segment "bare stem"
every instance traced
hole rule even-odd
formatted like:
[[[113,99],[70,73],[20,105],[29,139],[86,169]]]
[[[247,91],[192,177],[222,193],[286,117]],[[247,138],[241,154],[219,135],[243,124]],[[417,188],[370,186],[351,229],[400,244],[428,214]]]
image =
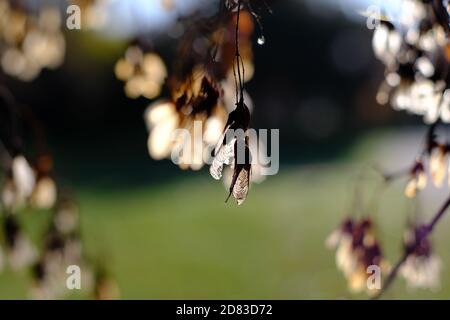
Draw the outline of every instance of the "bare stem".
[[[444,215],[450,205],[450,195],[440,209],[434,216],[432,220],[427,224],[422,227],[423,232],[420,235],[420,239],[415,241],[419,242],[423,239],[427,237],[431,234],[434,229],[435,225],[439,222]],[[406,251],[401,258],[394,267],[386,279],[380,292],[373,298],[376,299],[380,298],[383,293],[387,291],[387,290],[395,279],[400,269],[407,259],[410,253]]]
[[[244,85],[243,81],[244,73],[244,67],[240,53],[239,46],[239,26],[240,20],[241,4],[241,0],[238,0],[238,5],[236,19],[235,40],[235,48],[236,50],[235,55],[237,67],[238,78],[239,88],[236,89],[239,90],[239,97],[243,102],[243,97]],[[242,67],[242,72],[241,70]]]

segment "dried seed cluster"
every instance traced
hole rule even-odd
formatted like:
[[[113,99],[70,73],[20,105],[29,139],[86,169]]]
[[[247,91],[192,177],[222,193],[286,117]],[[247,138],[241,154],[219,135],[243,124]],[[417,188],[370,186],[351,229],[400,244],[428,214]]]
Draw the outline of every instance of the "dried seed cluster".
[[[390,103],[394,109],[406,111],[423,116],[425,122],[431,124],[421,151],[417,156],[412,166],[399,174],[384,175],[383,183],[391,181],[405,173],[409,178],[404,191],[406,197],[413,198],[427,186],[428,174],[436,187],[441,187],[449,170],[448,162],[449,144],[440,142],[435,130],[439,121],[446,123],[450,122],[450,77],[449,73],[450,45],[448,38],[450,29],[449,20],[448,1],[403,0],[398,17],[393,21],[383,20],[375,29],[372,42],[375,55],[385,66],[385,79],[378,90],[377,99],[380,104]],[[390,270],[384,281],[383,286],[376,296],[382,294],[389,286],[397,275],[404,277],[409,287],[435,289],[439,287],[441,266],[440,258],[433,253],[430,237],[435,225],[442,217],[450,205],[450,197],[428,224],[419,223],[418,218],[406,232],[403,248],[402,258]],[[352,274],[357,260],[354,251],[355,239],[359,239],[354,232],[359,229],[356,234],[365,234],[370,229],[371,223],[364,222],[358,225],[353,219],[346,219],[338,230],[333,233],[329,241],[337,248],[336,261],[338,268],[342,270],[349,280],[349,288],[355,290]],[[374,252],[380,252],[378,245]]]
[[[43,7],[37,12],[29,12],[18,4],[5,0],[0,0],[0,53],[1,67],[5,73],[24,81],[30,81],[36,78],[42,69],[47,68],[54,69],[61,65],[64,59],[65,51],[65,39],[61,30],[61,15],[59,8],[50,6]]]
[[[373,47],[375,56],[385,64],[385,80],[381,85],[377,95],[377,101],[382,104],[390,103],[396,110],[405,110],[415,114],[422,115],[426,123],[432,123],[439,119],[445,122],[450,122],[450,104],[449,75],[450,47],[447,37],[449,28],[448,13],[443,1],[404,0],[401,5],[400,16],[394,21],[382,21],[373,34]]]
[[[356,293],[361,292],[365,292],[370,295],[374,295],[378,293],[379,288],[368,286],[367,282],[372,273],[367,271],[370,266],[376,266],[380,268],[381,276],[385,276],[390,271],[390,266],[383,256],[380,246],[376,238],[373,224],[370,219],[363,219],[359,221],[351,218],[346,218],[339,228],[332,232],[328,238],[326,243],[328,248],[332,249],[336,249],[336,264],[338,269],[343,273],[347,280],[348,286],[351,291]]]

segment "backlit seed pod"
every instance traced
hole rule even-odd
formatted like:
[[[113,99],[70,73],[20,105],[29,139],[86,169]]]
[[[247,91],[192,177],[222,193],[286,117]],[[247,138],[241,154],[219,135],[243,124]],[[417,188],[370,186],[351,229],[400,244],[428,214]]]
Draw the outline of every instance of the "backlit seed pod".
[[[345,276],[350,276],[354,271],[357,267],[358,261],[357,256],[354,255],[353,248],[353,244],[352,235],[343,234],[339,243],[337,247],[336,254],[336,265],[338,269],[342,271]]]
[[[261,159],[266,156],[266,149],[265,145],[261,139],[249,139],[249,147],[252,157],[250,177],[250,184],[263,182],[266,178],[264,174],[264,166],[261,162]],[[234,155],[235,154],[231,153],[228,163],[223,164],[227,165],[231,164],[231,166],[224,169],[223,185],[228,189],[232,181],[234,167],[233,163]],[[211,171],[214,166],[214,162],[218,156],[217,154],[210,168],[210,172],[213,177],[218,180]]]
[[[390,65],[394,63],[396,55],[400,49],[401,43],[401,36],[394,28],[392,24],[383,22],[375,29],[372,40],[372,44],[375,55],[378,59],[382,60],[386,65]]]
[[[350,291],[354,293],[358,293],[365,290],[367,287],[367,272],[363,265],[358,265],[353,272],[349,274],[347,284],[348,282],[348,287]]]
[[[412,198],[416,197],[418,189],[419,189],[417,185],[418,184],[417,179],[417,177],[413,176],[415,177],[411,177],[406,186],[405,189],[404,193],[406,197],[411,198]]]
[[[44,209],[49,209],[53,207],[56,201],[57,195],[57,190],[56,185],[54,181],[51,177],[47,176],[43,176],[38,179],[36,185],[31,196],[31,204],[37,208]]]
[[[390,265],[383,257],[380,247],[375,237],[372,222],[367,219],[356,221],[353,219],[345,219],[339,228],[333,231],[326,241],[327,246],[331,249],[336,249],[335,259],[337,268],[342,272],[347,280],[349,290],[354,293],[365,292],[370,295],[377,294],[380,288],[375,286],[373,287],[368,285],[369,276],[372,274],[366,270],[370,267],[378,267],[382,276],[390,271]]]
[[[241,205],[246,199],[249,190],[250,180],[250,176],[251,164],[247,164],[243,166],[243,167],[237,174],[237,178],[235,182],[232,186],[232,194],[238,205]]]
[[[231,141],[219,149],[214,158],[209,170],[210,174],[214,179],[219,180],[222,178],[222,173],[224,165],[229,165],[233,162],[234,158],[234,146],[237,139],[232,139]]]
[[[121,57],[117,62],[115,66],[115,73],[116,77],[120,80],[125,81],[129,80],[132,77],[134,73],[134,66],[125,59]]]
[[[12,159],[11,165],[7,179],[5,181],[1,191],[1,201],[5,209],[12,212],[26,205],[35,187],[35,175],[33,170],[24,156],[18,155]]]
[[[229,189],[229,195],[226,202],[232,194],[239,206],[245,201],[249,189],[252,161],[251,152],[249,146],[248,127],[249,129],[250,112],[248,108],[241,97],[237,104],[235,109],[229,114],[227,122],[223,130],[223,138],[220,139],[214,153],[214,158],[219,156],[219,160],[213,162],[210,168],[210,173],[215,179],[220,178],[224,162],[230,160],[228,150],[231,146],[233,140],[233,160],[232,165],[233,173]],[[227,151],[222,150],[227,147]]]
[[[158,101],[148,107],[146,113],[147,127],[149,128],[150,132],[148,139],[148,150],[152,158],[156,160],[160,160],[169,156],[172,147],[173,139],[172,135],[174,131],[178,126],[179,122],[178,115],[174,104],[167,101]]]
[[[14,158],[12,162],[12,175],[14,182],[16,190],[19,194],[25,197],[30,196],[34,188],[35,184],[35,179],[34,172],[27,161],[24,156],[20,155]]]
[[[433,149],[430,159],[430,170],[433,181],[436,187],[440,187],[445,177],[446,171],[446,151],[447,153],[445,145],[440,145]]]
[[[426,289],[437,290],[440,286],[441,277],[440,276],[442,265],[441,259],[435,254],[432,254],[427,256],[409,255],[402,267],[400,272],[407,282],[407,285],[412,288],[419,288]]]
[[[140,47],[136,46],[130,46],[125,53],[125,57],[118,60],[115,66],[115,74],[118,79],[125,82],[124,88],[126,95],[130,98],[137,98],[141,96],[145,97],[149,99],[153,99],[160,95],[161,89],[167,76],[167,69],[162,59],[157,54],[152,52],[144,53]]]

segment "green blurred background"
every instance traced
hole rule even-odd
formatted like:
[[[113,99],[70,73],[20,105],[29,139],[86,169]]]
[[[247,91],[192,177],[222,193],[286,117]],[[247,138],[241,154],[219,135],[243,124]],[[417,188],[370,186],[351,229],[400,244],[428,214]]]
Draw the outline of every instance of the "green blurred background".
[[[257,128],[280,128],[280,172],[259,185],[253,185],[245,205],[225,204],[226,191],[221,182],[214,181],[205,169],[200,172],[181,171],[168,161],[156,162],[150,159],[146,150],[147,134],[142,116],[148,101],[141,99],[133,101],[125,97],[121,83],[114,78],[113,67],[131,39],[113,39],[88,32],[67,32],[67,58],[63,67],[56,71],[45,71],[37,81],[29,85],[6,79],[17,98],[33,107],[48,129],[49,143],[54,153],[58,179],[71,188],[80,207],[84,248],[90,256],[100,256],[120,287],[121,299],[334,299],[367,298],[363,295],[349,295],[343,275],[335,268],[334,253],[323,246],[327,235],[349,214],[356,184],[363,204],[361,214],[372,214],[387,258],[393,263],[400,255],[402,237],[408,218],[413,215],[413,202],[405,200],[402,190],[406,181],[396,182],[381,194],[376,193],[382,179],[371,169],[375,164],[392,171],[405,168],[413,160],[425,129],[419,119],[376,104],[375,93],[383,75],[383,67],[374,58],[371,49],[371,33],[357,15],[348,20],[348,11],[356,13],[359,8],[349,4],[356,2],[364,8],[366,1],[348,1],[348,6],[338,10],[326,1],[280,1],[273,6],[274,13],[264,17],[267,44],[255,48],[255,78],[249,83],[248,90],[255,103],[254,123]],[[406,290],[404,281],[399,278],[384,298],[450,298],[448,235],[449,219],[444,219],[432,237],[437,251],[443,260],[442,289],[436,292]],[[7,271],[0,274],[0,298],[26,298],[30,275],[26,273],[14,274]],[[21,218],[34,239],[40,239],[48,220],[49,212],[25,212]],[[430,216],[444,199],[447,188],[438,192],[431,187],[420,199],[421,215]],[[151,37],[152,44],[171,66],[176,39],[168,40],[164,30]],[[364,182],[356,183],[362,171]]]
[[[374,153],[391,140],[395,133],[382,131],[367,135],[346,154],[331,162],[283,166],[279,174],[252,188],[245,204],[239,207],[232,203],[224,204],[225,187],[215,182],[205,173],[183,173],[175,179],[167,180],[162,176],[156,177],[151,185],[123,189],[89,186],[75,187],[82,213],[82,226],[85,248],[89,254],[104,256],[107,265],[120,286],[121,298],[128,299],[332,299],[367,298],[363,295],[349,295],[343,275],[335,269],[334,252],[327,250],[324,245],[325,238],[348,213],[355,184],[361,171],[367,171],[360,192],[364,210],[360,214],[370,213],[377,224],[377,231],[388,259],[393,262],[399,257],[401,240],[407,216],[411,214],[411,204],[402,195],[403,181],[390,186],[381,195],[375,191],[381,179],[366,166],[373,162]],[[446,244],[450,239],[445,229],[449,227],[449,220],[445,219],[433,237],[437,251],[443,260],[442,288],[437,292],[418,290],[407,290],[402,279],[398,279],[385,298],[447,298],[450,292],[449,277],[446,271],[450,261],[450,256]],[[0,276],[0,298],[26,298],[29,274],[11,274],[7,272]],[[23,218],[27,228],[37,239],[46,224],[47,212],[30,212]],[[444,198],[440,197],[437,201],[426,202],[430,215]],[[377,207],[369,206],[375,193]]]

